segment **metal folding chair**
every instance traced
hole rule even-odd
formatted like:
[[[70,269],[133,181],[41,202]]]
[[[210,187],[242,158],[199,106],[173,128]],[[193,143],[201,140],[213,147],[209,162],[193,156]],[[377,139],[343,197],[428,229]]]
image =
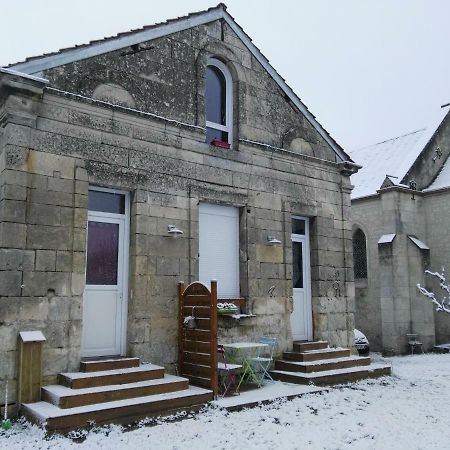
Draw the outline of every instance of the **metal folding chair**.
[[[267,346],[261,348],[258,354],[258,356],[252,359],[252,363],[253,369],[255,373],[259,374],[259,380],[261,385],[266,378],[271,381],[274,381],[269,372],[270,367],[273,361],[273,356],[277,342],[277,339],[274,337],[263,336],[259,338],[258,342],[263,344],[267,344]]]
[[[219,344],[217,349],[218,353],[218,365],[219,387],[219,395],[223,397],[232,389],[234,393],[239,394],[239,387],[237,383],[237,376],[239,372],[243,366],[236,364],[228,364],[226,360],[225,351],[224,346]]]

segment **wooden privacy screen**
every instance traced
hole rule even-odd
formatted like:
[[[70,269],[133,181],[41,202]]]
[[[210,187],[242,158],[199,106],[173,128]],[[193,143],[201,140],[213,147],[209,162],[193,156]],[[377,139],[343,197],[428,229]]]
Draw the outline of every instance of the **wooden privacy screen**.
[[[217,359],[217,281],[212,280],[210,292],[206,286],[199,282],[191,283],[185,290],[183,281],[178,284],[179,307],[179,369],[180,375],[186,377],[192,384],[211,389],[216,397],[218,390]],[[185,320],[188,316],[195,317],[194,321],[190,320],[186,325]]]

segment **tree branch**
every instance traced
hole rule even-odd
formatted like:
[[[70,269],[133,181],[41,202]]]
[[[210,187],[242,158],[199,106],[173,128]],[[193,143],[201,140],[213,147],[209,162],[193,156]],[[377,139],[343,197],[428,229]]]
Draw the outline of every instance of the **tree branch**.
[[[449,299],[446,295],[440,299],[436,298],[436,296],[433,292],[429,291],[424,287],[417,283],[417,287],[420,293],[429,299],[436,307],[436,311],[440,312],[441,311],[450,314],[450,303]],[[442,273],[436,272],[432,272],[426,269],[425,273],[435,277],[439,279],[440,283],[440,288],[445,292],[450,295],[450,287],[447,283],[445,275],[444,268],[442,268]]]

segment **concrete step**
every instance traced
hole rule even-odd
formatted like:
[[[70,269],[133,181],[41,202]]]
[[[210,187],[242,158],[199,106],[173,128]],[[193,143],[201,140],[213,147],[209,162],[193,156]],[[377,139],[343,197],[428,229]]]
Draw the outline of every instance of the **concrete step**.
[[[81,406],[139,397],[178,391],[188,389],[189,384],[187,379],[170,375],[166,375],[162,378],[142,381],[131,383],[93,387],[76,389],[72,389],[65,386],[57,385],[46,386],[42,388],[42,400],[55,405],[63,409]]]
[[[328,348],[328,342],[326,341],[318,341],[308,342],[294,341],[293,346],[293,351],[301,353],[301,352],[315,350],[324,349]]]
[[[280,360],[275,361],[275,369],[277,370],[295,372],[301,372],[308,373],[331,370],[347,368],[359,366],[365,366],[369,365],[371,360],[370,357],[366,357],[350,356],[351,357],[336,358],[304,362]]]
[[[35,403],[22,405],[21,412],[31,421],[45,427],[50,432],[65,432],[79,428],[85,427],[93,423],[99,425],[109,423],[119,423],[123,424],[130,423],[141,418],[163,415],[169,415],[182,410],[198,410],[214,397],[211,390],[191,386],[186,390],[134,398],[63,409],[53,404],[43,401]]]
[[[274,380],[278,380],[293,383],[301,384],[330,385],[346,383],[368,378],[374,378],[391,374],[391,366],[382,364],[373,364],[368,366],[356,367],[309,373],[275,370],[270,372]]]
[[[90,372],[111,370],[127,368],[136,367],[140,366],[140,358],[111,358],[107,359],[85,360],[80,362],[80,372]]]
[[[320,360],[346,357],[350,356],[350,350],[343,348],[324,348],[326,349],[321,349],[306,351],[301,353],[297,352],[283,352],[283,358],[284,360],[305,362],[310,361],[316,361]]]
[[[164,368],[162,367],[151,364],[146,364],[138,367],[134,367],[121,369],[92,372],[83,372],[63,373],[59,374],[59,384],[74,389],[89,388],[99,386],[105,386],[113,384],[119,384],[132,383],[140,381],[155,379],[164,377]]]

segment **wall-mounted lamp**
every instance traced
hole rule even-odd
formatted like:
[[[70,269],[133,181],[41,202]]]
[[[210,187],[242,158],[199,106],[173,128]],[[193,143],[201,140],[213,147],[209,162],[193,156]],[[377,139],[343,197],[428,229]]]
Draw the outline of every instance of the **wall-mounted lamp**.
[[[273,246],[275,246],[281,244],[281,241],[274,236],[270,236],[270,234],[267,238],[267,244]]]
[[[183,231],[178,228],[174,225],[168,225],[168,231],[169,235],[173,236],[175,238],[182,235],[183,233]]]

